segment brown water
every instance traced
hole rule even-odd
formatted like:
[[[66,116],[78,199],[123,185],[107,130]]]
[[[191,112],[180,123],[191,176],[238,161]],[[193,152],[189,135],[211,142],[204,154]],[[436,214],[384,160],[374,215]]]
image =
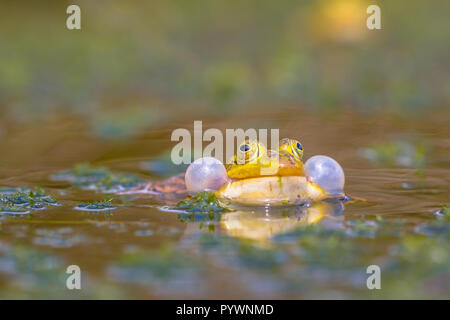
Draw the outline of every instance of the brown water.
[[[341,163],[346,175],[346,192],[355,200],[342,204],[319,204],[310,208],[268,209],[245,209],[225,214],[213,221],[184,222],[176,212],[160,209],[163,204],[150,197],[113,197],[118,209],[105,214],[73,210],[81,202],[104,199],[107,195],[74,187],[69,182],[50,180],[51,174],[70,169],[80,161],[105,166],[115,171],[137,174],[144,180],[162,179],[147,170],[143,163],[156,158],[174,145],[169,139],[174,128],[192,129],[194,118],[180,118],[135,137],[118,141],[102,140],[93,136],[91,125],[81,118],[57,116],[53,119],[31,123],[0,124],[0,187],[41,186],[61,204],[29,215],[0,215],[0,297],[52,298],[266,298],[449,297],[448,254],[437,265],[440,270],[437,276],[428,267],[401,272],[391,290],[374,293],[365,287],[365,268],[370,264],[396,263],[395,248],[406,237],[414,235],[414,228],[437,218],[432,214],[450,201],[450,141],[449,112],[405,119],[394,116],[363,116],[349,111],[324,117],[295,110],[257,114],[241,114],[221,118],[202,119],[204,128],[280,128],[280,136],[296,137],[302,141],[305,149],[305,159],[317,154],[327,154]],[[361,247],[352,244],[347,248],[332,245],[319,235],[313,239],[316,252],[322,252],[324,256],[314,258],[314,265],[302,252],[302,246],[297,238],[283,240],[276,236],[293,230],[300,225],[314,222],[340,229],[346,221],[362,220],[373,221],[377,215],[390,221],[403,220],[402,236],[391,238],[368,237],[357,241],[371,250],[360,254]],[[419,179],[415,168],[374,164],[361,156],[360,149],[374,143],[392,140],[397,137],[406,137],[423,143],[428,147],[424,179]],[[66,290],[65,285],[65,268],[73,263],[82,269],[82,290]],[[426,290],[411,283],[411,276],[426,279]],[[348,255],[357,262],[348,266],[342,260]],[[427,279],[427,272],[432,272],[435,278]]]

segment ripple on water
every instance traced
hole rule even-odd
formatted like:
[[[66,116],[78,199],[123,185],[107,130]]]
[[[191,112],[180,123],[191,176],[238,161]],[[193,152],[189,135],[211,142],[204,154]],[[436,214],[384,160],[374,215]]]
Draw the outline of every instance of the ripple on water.
[[[141,230],[136,230],[134,234],[137,236],[141,237],[145,237],[154,235],[154,231],[149,229],[143,229]]]
[[[50,229],[42,228],[34,230],[36,235],[33,239],[33,243],[40,246],[47,246],[57,248],[69,248],[79,244],[89,242],[89,238],[83,235],[79,234],[74,234],[73,229],[69,227],[62,227],[64,228]]]

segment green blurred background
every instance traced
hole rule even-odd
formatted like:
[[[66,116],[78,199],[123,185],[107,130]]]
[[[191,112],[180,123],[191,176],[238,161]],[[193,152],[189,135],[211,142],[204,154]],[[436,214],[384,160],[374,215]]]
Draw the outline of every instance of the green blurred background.
[[[4,120],[45,118],[58,113],[82,115],[101,126],[97,133],[111,135],[148,128],[184,113],[212,116],[232,113],[247,108],[280,108],[285,106],[303,108],[327,114],[350,108],[364,113],[387,112],[405,115],[442,108],[448,109],[450,98],[449,56],[450,50],[450,2],[413,0],[392,1],[336,0],[310,1],[268,0],[212,1],[150,1],[2,1],[0,5],[0,96],[1,116]],[[366,27],[366,9],[369,4],[378,4],[381,8],[382,30],[369,31]],[[74,3],[81,7],[81,30],[67,30],[66,25],[66,7]]]

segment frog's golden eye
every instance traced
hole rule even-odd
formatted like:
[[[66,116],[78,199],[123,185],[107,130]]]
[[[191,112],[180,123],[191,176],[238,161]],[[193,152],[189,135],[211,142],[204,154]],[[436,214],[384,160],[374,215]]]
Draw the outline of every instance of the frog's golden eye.
[[[244,164],[252,162],[257,162],[258,158],[264,151],[264,150],[257,141],[253,140],[246,140],[239,146],[237,154],[236,159],[237,164]]]
[[[301,160],[303,155],[303,147],[299,141],[294,139],[291,139],[290,143],[291,147],[292,153],[298,160]]]
[[[294,158],[297,162],[301,162],[301,161],[303,154],[303,147],[299,141],[294,139],[285,138],[281,140],[280,141],[280,145],[279,149],[281,153],[286,153],[294,157]]]

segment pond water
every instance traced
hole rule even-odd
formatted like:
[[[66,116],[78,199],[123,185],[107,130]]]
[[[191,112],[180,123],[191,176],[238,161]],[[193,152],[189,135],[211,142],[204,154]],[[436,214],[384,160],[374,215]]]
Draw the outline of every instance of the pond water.
[[[122,183],[129,187],[144,181],[157,181],[180,171],[164,156],[174,144],[169,139],[174,128],[192,129],[195,118],[184,115],[139,134],[119,140],[110,140],[94,136],[95,125],[75,116],[60,116],[32,123],[0,123],[0,185],[3,199],[15,193],[10,188],[44,188],[31,196],[41,199],[30,204],[34,208],[20,212],[9,212],[5,204],[0,212],[0,298],[339,298],[450,298],[450,274],[449,213],[442,207],[450,202],[450,113],[445,111],[405,118],[394,115],[363,115],[350,110],[322,117],[296,108],[277,111],[230,115],[219,118],[202,119],[204,128],[280,128],[280,137],[294,137],[302,141],[305,151],[304,160],[316,154],[327,154],[341,163],[346,175],[346,192],[353,200],[346,202],[325,202],[302,207],[274,208],[238,208],[230,212],[190,213],[176,208],[176,198],[163,201],[151,196],[120,196],[109,192]],[[81,163],[108,168],[105,175],[116,174],[90,190],[83,181],[75,181],[68,171]],[[66,267],[77,264],[82,270],[82,290],[66,290]],[[368,265],[378,265],[381,269],[381,290],[369,290],[366,285]],[[38,192],[43,192],[56,202],[44,199]],[[112,200],[102,204],[86,204],[104,200]],[[91,168],[77,166],[79,171]]]

